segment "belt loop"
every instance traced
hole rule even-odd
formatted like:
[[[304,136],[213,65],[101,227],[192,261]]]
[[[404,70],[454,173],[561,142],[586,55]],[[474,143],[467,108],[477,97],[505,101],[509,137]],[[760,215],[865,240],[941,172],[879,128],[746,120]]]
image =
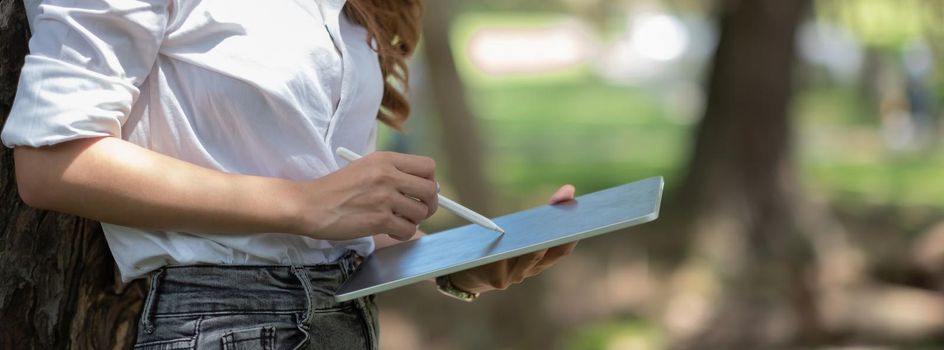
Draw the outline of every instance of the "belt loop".
[[[160,284],[160,280],[166,269],[162,267],[157,270],[152,274],[148,294],[146,298],[142,313],[142,326],[144,327],[144,331],[149,334],[153,333],[155,327],[151,319],[152,309],[154,307],[157,296],[157,290]]]
[[[310,280],[306,270],[303,266],[297,266],[293,265],[291,268],[296,277],[299,279],[305,292],[306,298],[306,312],[304,318],[302,319],[302,323],[307,330],[308,327],[308,321],[313,318],[314,308],[312,304],[313,293]]]

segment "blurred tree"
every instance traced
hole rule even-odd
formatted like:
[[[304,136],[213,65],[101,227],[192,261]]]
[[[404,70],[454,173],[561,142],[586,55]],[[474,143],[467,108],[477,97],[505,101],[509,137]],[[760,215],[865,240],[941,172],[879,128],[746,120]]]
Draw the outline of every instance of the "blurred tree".
[[[67,347],[85,349],[119,349],[130,348],[136,329],[137,313],[143,300],[144,292],[142,281],[121,287],[99,223],[81,218],[29,208],[20,201],[14,180],[12,149],[0,148],[0,255],[0,349],[58,349]],[[0,126],[6,120],[11,107],[19,75],[27,49],[29,33],[22,0],[3,0],[0,4]]]
[[[423,44],[425,58],[429,68],[428,83],[435,110],[433,114],[438,120],[441,147],[445,154],[445,162],[447,173],[458,196],[458,200],[477,211],[488,213],[491,209],[489,203],[490,195],[485,178],[485,164],[483,160],[483,146],[477,121],[469,106],[463,84],[456,68],[449,38],[449,27],[454,15],[453,11],[454,1],[450,0],[429,1],[425,5]]]
[[[793,217],[798,189],[791,145],[791,124],[788,120],[794,61],[795,33],[810,4],[810,0],[757,0],[749,1],[727,0],[719,2],[721,37],[714,56],[708,84],[708,101],[704,115],[696,130],[693,153],[680,195],[695,234],[691,265],[708,266],[711,275],[719,281],[720,292],[713,297],[699,326],[692,329],[688,341],[681,342],[681,347],[736,349],[760,348],[792,339],[798,334],[801,338],[813,336],[818,328],[815,310],[803,274],[810,253]]]

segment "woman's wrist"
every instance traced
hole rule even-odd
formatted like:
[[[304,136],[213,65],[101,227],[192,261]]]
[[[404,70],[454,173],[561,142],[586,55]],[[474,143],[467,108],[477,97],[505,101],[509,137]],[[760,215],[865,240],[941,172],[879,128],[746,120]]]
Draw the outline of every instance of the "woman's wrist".
[[[324,197],[323,195],[315,194],[318,184],[314,181],[287,181],[279,185],[280,197],[285,199],[281,208],[288,224],[286,232],[317,239],[332,239],[324,233],[325,222],[329,222],[332,218],[326,217],[323,203],[329,202],[331,199],[323,198],[319,201],[312,201],[313,197]]]
[[[298,235],[310,236],[309,227],[306,226],[307,220],[306,209],[301,199],[302,195],[302,184],[298,181],[279,179],[272,179],[273,181],[265,186],[269,191],[267,194],[273,201],[273,211],[276,213],[273,219],[278,222],[274,224],[281,230],[276,232],[283,232]]]

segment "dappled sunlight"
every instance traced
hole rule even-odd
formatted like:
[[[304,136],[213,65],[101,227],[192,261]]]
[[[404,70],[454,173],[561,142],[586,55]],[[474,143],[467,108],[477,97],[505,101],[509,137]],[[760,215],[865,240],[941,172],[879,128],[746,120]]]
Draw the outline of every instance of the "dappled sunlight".
[[[468,54],[472,64],[486,74],[533,74],[569,68],[584,62],[597,52],[595,39],[583,24],[573,19],[545,28],[486,28],[475,32],[469,40]]]

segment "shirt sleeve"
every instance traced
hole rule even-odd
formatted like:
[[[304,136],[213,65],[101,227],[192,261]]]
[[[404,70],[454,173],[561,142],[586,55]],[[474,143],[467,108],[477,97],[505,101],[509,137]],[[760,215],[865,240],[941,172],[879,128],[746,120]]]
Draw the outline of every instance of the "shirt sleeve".
[[[143,82],[155,61],[168,22],[169,0],[51,0],[42,2],[32,24],[32,36],[29,43],[30,52],[27,56],[21,73],[14,102],[0,137],[7,148],[22,145],[37,147],[76,139],[103,136],[121,137],[121,129],[139,92],[138,86]]]

